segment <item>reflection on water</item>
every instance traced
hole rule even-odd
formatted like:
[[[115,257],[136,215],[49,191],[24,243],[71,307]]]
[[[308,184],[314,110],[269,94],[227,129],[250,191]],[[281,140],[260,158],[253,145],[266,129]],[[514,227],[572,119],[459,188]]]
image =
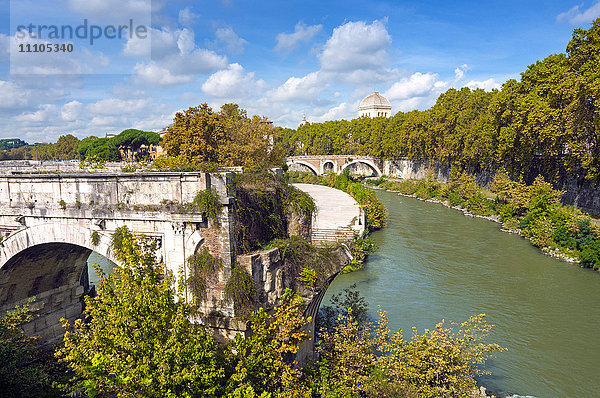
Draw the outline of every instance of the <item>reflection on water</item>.
[[[380,248],[369,260],[364,269],[353,273],[337,276],[322,303],[327,304],[331,295],[354,283],[369,303],[371,315],[375,317],[378,303],[389,312],[391,329],[404,329],[405,338],[409,338],[413,325],[420,330],[431,328],[441,320],[463,321],[473,314],[486,313],[489,322],[496,325],[489,340],[509,349],[486,365],[493,375],[482,378],[482,384],[503,395],[516,394],[540,397],[587,397],[600,396],[600,382],[597,374],[600,363],[600,274],[543,255],[521,237],[501,232],[499,224],[464,216],[458,211],[386,192],[377,192],[389,209],[388,227],[372,234]]]

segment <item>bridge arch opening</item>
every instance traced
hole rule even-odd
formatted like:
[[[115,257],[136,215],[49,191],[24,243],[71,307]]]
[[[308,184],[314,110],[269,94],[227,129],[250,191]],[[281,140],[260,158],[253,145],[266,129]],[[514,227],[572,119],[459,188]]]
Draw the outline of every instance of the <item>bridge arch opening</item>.
[[[323,174],[331,173],[334,172],[334,163],[331,161],[327,161],[323,163]]]
[[[288,168],[291,172],[292,171],[311,172],[316,175],[320,174],[318,170],[316,169],[314,165],[313,165],[308,162],[300,160],[295,160],[293,161],[288,163]]]
[[[350,174],[366,176],[371,176],[378,177],[382,176],[382,173],[378,167],[372,162],[368,160],[364,159],[357,159],[345,164],[342,168],[342,171],[349,169]]]
[[[31,246],[15,254],[0,267],[0,310],[6,311],[27,303],[34,316],[34,320],[23,326],[26,333],[40,336],[43,342],[51,343],[61,341],[64,331],[59,320],[63,318],[73,321],[80,317],[83,309],[83,297],[90,292],[91,287],[90,283],[99,280],[94,270],[88,265],[93,254],[93,259],[103,259],[105,264],[114,264],[104,257],[89,248],[75,244],[62,242],[50,242]],[[106,272],[113,268],[105,268]]]

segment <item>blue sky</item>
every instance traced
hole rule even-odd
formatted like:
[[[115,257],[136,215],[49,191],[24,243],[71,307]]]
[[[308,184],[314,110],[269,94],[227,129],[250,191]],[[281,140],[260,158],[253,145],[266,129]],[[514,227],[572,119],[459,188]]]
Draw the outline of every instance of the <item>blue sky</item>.
[[[374,90],[389,97],[395,112],[429,108],[440,93],[452,87],[497,88],[508,79],[517,77],[528,65],[552,53],[563,52],[575,27],[589,28],[591,21],[600,16],[600,0],[566,1],[389,1],[259,1],[223,0],[202,1],[126,0],[0,0],[0,138],[18,137],[30,142],[53,142],[62,134],[105,136],[131,127],[157,131],[171,123],[175,112],[206,102],[218,109],[223,103],[236,102],[251,114],[265,115],[281,126],[296,127],[304,114],[310,122],[356,117],[359,100]],[[139,37],[99,38],[91,46],[88,39],[49,38],[47,30],[37,36],[36,27],[47,25],[79,27],[86,20],[102,29],[132,21],[147,28],[147,34]],[[73,53],[19,53],[19,44],[58,44],[73,43]],[[25,36],[19,25],[34,24],[34,34]]]

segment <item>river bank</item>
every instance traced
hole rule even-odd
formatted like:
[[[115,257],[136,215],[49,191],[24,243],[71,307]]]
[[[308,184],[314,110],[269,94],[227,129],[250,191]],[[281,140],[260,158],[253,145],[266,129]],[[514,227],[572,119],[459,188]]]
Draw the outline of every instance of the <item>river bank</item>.
[[[472,176],[454,171],[447,183],[441,183],[431,178],[424,180],[395,180],[383,178],[364,180],[372,188],[386,190],[401,195],[439,204],[460,211],[467,216],[481,218],[501,224],[502,230],[523,237],[545,254],[566,262],[578,264],[582,267],[600,270],[600,225],[591,216],[569,206],[563,206],[558,201],[563,192],[555,190],[539,176],[532,185],[511,181],[504,173],[497,174],[489,190],[480,189]]]

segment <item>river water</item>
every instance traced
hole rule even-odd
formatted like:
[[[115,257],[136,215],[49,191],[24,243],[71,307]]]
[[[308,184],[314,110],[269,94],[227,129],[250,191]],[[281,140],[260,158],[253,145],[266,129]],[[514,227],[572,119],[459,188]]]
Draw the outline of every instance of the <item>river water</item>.
[[[465,217],[460,211],[378,190],[378,195],[388,207],[388,227],[372,234],[380,249],[370,257],[362,270],[336,277],[322,303],[329,304],[329,297],[354,283],[368,302],[370,314],[375,318],[378,304],[388,311],[392,330],[403,329],[405,338],[410,338],[412,327],[416,326],[420,332],[442,320],[461,322],[473,314],[486,313],[488,322],[496,325],[488,339],[508,349],[485,365],[492,374],[481,379],[481,384],[503,396],[566,397],[600,397],[600,274],[544,255],[519,236],[501,232],[499,224],[481,219]]]

